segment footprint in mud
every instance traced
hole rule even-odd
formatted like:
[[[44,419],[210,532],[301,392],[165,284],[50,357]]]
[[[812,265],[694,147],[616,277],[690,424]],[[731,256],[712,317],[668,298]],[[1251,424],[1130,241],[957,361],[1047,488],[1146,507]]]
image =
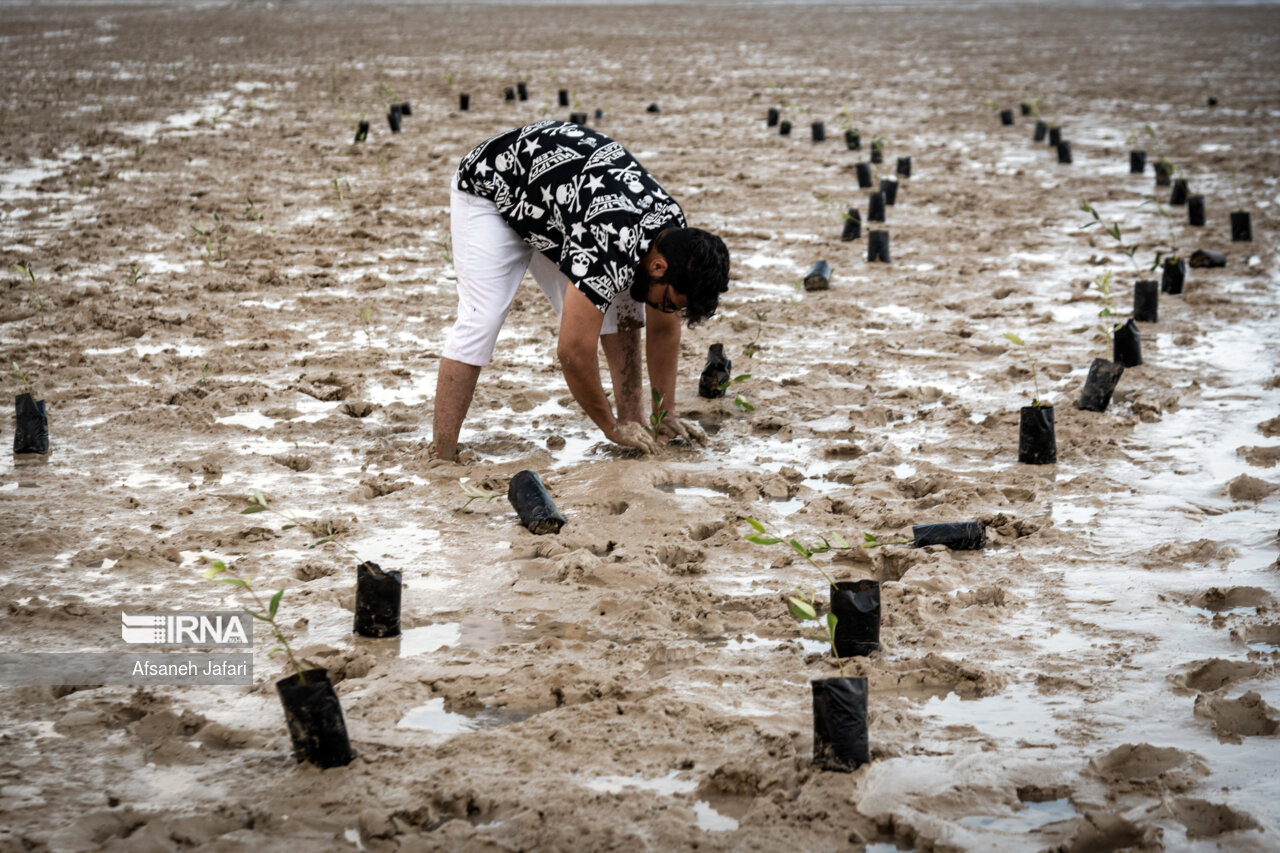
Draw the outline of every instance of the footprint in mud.
[[[673,574],[680,575],[702,574],[706,554],[702,549],[686,547],[678,544],[664,544],[657,547],[657,560]]]
[[[1280,731],[1280,719],[1277,719],[1276,710],[1270,706],[1256,692],[1249,692],[1234,700],[1203,694],[1197,697],[1194,707],[1194,716],[1210,720],[1221,742],[1242,743],[1244,737],[1273,735]]]
[[[1239,608],[1263,608],[1272,606],[1276,601],[1268,590],[1257,587],[1240,586],[1223,588],[1214,587],[1190,597],[1185,601],[1192,606],[1217,612]]]
[[[1252,644],[1261,644],[1280,647],[1280,623],[1261,623],[1247,625],[1232,629],[1231,634],[1232,638],[1247,645]]]
[[[1211,693],[1255,677],[1265,669],[1262,665],[1247,661],[1232,661],[1221,659],[1210,659],[1192,663],[1189,671],[1171,677],[1172,682],[1179,687],[1203,693]]]
[[[1172,808],[1174,818],[1185,826],[1189,839],[1215,838],[1229,832],[1259,828],[1257,822],[1247,814],[1235,811],[1227,806],[1193,798],[1178,798],[1173,801]]]
[[[1192,786],[1198,778],[1207,775],[1208,770],[1202,759],[1196,754],[1172,747],[1158,747],[1144,743],[1122,745],[1090,761],[1089,770],[1111,788],[1113,793],[1136,791],[1182,791]]]

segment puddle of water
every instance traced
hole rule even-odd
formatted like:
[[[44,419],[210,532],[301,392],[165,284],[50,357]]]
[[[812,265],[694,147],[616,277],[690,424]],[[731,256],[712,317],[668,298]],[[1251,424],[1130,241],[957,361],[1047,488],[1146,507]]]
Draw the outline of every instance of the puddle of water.
[[[244,412],[216,419],[216,423],[243,427],[254,430],[271,428],[278,420],[257,412]]]
[[[444,697],[438,697],[407,712],[397,724],[397,728],[421,730],[447,736],[486,729],[497,728],[519,722],[535,715],[539,711],[519,711],[490,706],[464,713],[448,711],[444,708]]]
[[[1067,798],[1038,803],[1032,802],[1023,803],[1025,807],[1009,815],[990,816],[979,815],[962,818],[958,821],[960,825],[974,828],[985,829],[1003,833],[1028,833],[1046,825],[1079,817],[1081,815]]]
[[[443,647],[452,647],[458,645],[461,638],[461,623],[443,623],[418,627],[404,630],[400,637],[399,656],[404,657],[418,655],[437,650]]]
[[[726,492],[706,487],[681,485],[666,483],[655,486],[660,491],[680,497],[694,497],[709,498],[726,497]]]
[[[646,791],[669,797],[690,794],[698,788],[697,780],[680,778],[679,771],[673,771],[664,777],[646,778],[639,774],[630,777],[614,775],[599,776],[586,779],[577,779],[579,785],[597,792],[619,794],[629,791]],[[717,806],[725,806],[732,798],[713,798],[699,799],[694,802],[695,825],[706,831],[713,832],[733,831],[739,828],[738,820],[730,814],[723,813]],[[715,799],[718,805],[713,805],[710,799]],[[744,807],[739,817],[746,812]]]

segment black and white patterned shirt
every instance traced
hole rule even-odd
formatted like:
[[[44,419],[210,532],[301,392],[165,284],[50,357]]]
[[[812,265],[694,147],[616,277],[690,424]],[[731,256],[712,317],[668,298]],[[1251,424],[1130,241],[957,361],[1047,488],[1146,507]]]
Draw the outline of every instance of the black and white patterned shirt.
[[[529,244],[546,255],[604,313],[616,297],[630,288],[640,261],[655,236],[665,227],[685,227],[683,210],[622,145],[596,131],[563,121],[545,121],[509,131],[487,140],[462,159],[457,176],[458,189],[494,202],[505,221]]]

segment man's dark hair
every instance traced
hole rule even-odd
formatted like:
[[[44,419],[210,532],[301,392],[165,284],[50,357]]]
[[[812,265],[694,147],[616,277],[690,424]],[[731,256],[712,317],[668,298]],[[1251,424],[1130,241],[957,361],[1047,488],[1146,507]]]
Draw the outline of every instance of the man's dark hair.
[[[722,238],[697,228],[676,228],[662,231],[657,249],[667,261],[667,267],[663,280],[671,284],[676,292],[688,298],[688,306],[683,312],[689,326],[695,325],[713,316],[718,307],[719,295],[728,289],[730,254]]]

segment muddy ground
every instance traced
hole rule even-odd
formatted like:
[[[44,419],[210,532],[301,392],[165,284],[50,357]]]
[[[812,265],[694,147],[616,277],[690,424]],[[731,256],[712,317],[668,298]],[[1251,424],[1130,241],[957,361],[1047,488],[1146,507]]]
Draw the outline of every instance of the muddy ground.
[[[235,592],[200,579],[202,553],[285,593],[281,610],[303,658],[332,672],[359,758],[326,772],[293,763],[272,682],[286,671],[258,632],[254,687],[0,687],[0,850],[822,850],[1275,849],[1280,840],[1277,527],[1280,299],[1275,238],[1280,174],[1280,12],[1276,8],[450,7],[292,4],[6,7],[0,18],[5,84],[0,99],[0,363],[19,363],[51,410],[52,455],[15,458],[0,471],[0,651],[120,651],[118,611],[237,608]],[[461,155],[491,133],[547,116],[565,87],[683,203],[691,222],[722,234],[733,255],[733,283],[718,317],[685,335],[676,411],[705,425],[712,441],[643,459],[603,443],[567,392],[555,361],[555,320],[535,286],[521,292],[463,432],[464,464],[443,464],[428,452],[435,371],[454,307],[448,255],[448,181]],[[849,775],[813,770],[809,680],[837,673],[829,654],[788,614],[783,596],[822,578],[787,549],[745,543],[749,517],[800,537],[903,538],[915,523],[974,519],[987,525],[985,552],[891,546],[816,556],[826,571],[883,583],[882,650],[845,668],[870,680],[872,763]],[[1225,269],[1196,269],[1141,330],[1144,365],[1127,370],[1105,414],[1075,409],[1089,361],[1106,354],[1093,279],[1111,269],[1117,317],[1128,317],[1134,281],[1170,246],[1225,252]],[[332,524],[355,553],[404,572],[404,638],[371,642],[351,637],[354,560],[264,515],[237,515],[251,489],[308,521]],[[843,210],[868,204],[840,135],[846,123],[914,164],[888,217],[893,263],[866,264],[866,241],[840,242]],[[570,522],[559,535],[534,537],[504,501],[465,503],[460,480],[499,492],[519,469],[538,470]],[[1178,206],[1165,227],[1151,173],[1128,175],[1127,135],[1148,124],[1147,157],[1167,156],[1207,202],[1208,225],[1192,229]],[[1037,393],[1056,408],[1058,464],[1017,464],[1018,410]],[[1004,128],[985,99],[1007,108],[1035,98],[1073,146],[1070,166],[1033,139],[1030,117]],[[698,399],[696,382],[710,343],[722,342],[744,380],[721,400]],[[1136,265],[1077,208],[1083,199],[1120,226]],[[835,268],[830,290],[805,293],[796,283],[819,257]],[[1227,214],[1252,213],[1253,242],[1231,243]],[[382,118],[391,101],[413,104],[398,136]],[[796,128],[783,138],[763,120],[772,105]],[[529,83],[528,102],[501,99],[518,80]],[[361,114],[373,122],[368,142],[351,143]]]

